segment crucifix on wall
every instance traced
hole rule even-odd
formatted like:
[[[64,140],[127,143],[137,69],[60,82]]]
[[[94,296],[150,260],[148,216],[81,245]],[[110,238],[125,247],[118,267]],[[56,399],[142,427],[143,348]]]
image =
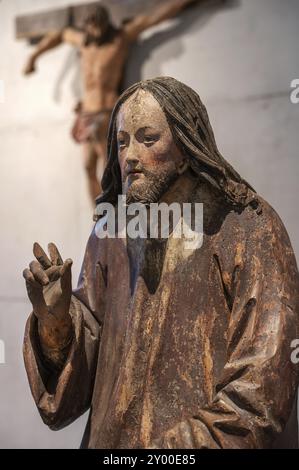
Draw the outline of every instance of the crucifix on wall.
[[[123,77],[124,69],[131,47],[143,31],[167,19],[175,16],[192,3],[197,4],[202,3],[206,0],[166,0],[162,1],[150,0],[139,2],[132,0],[122,1],[114,0],[109,2],[109,10],[104,2],[94,2],[36,14],[17,17],[16,22],[16,35],[18,39],[26,39],[33,43],[37,42],[37,46],[27,61],[24,72],[27,76],[36,70],[37,59],[45,52],[58,46],[63,43],[69,43],[79,50],[83,92],[82,98],[75,108],[76,116],[75,122],[72,128],[72,136],[77,143],[82,145],[84,156],[84,164],[88,180],[90,196],[93,202],[101,192],[101,186],[100,182],[106,161],[107,134],[111,113],[120,93],[120,87]]]

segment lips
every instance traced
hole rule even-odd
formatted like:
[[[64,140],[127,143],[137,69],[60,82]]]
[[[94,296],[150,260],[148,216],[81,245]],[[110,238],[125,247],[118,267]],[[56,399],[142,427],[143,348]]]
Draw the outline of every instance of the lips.
[[[137,169],[133,169],[127,172],[127,176],[135,176],[139,174],[140,174],[144,173],[140,170]]]

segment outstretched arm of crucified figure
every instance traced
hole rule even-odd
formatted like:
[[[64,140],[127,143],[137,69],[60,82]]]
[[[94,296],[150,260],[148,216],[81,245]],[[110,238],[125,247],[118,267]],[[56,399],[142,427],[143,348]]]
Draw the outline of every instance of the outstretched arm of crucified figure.
[[[39,57],[44,53],[58,46],[63,43],[68,43],[77,47],[82,46],[84,34],[72,28],[67,28],[61,31],[48,33],[40,42],[33,53],[29,58],[25,66],[24,70],[24,74],[28,75],[32,73],[36,70],[36,62]]]
[[[124,26],[124,30],[127,36],[131,41],[135,41],[142,32],[149,28],[175,16],[188,5],[194,3],[199,3],[204,0],[168,0],[167,2],[163,2],[162,5],[155,7],[153,11],[148,14],[144,14],[136,16],[133,20],[129,22]]]

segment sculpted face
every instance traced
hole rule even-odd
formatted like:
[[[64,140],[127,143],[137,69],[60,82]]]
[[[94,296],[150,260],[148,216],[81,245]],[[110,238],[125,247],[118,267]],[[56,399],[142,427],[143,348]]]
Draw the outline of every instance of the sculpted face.
[[[85,31],[90,37],[96,40],[100,40],[99,39],[106,34],[109,24],[109,16],[108,12],[105,7],[100,6],[93,14],[86,18],[85,23]]]
[[[92,37],[96,39],[100,39],[102,37],[103,31],[100,25],[98,25],[91,23],[87,23],[85,29],[86,33],[90,35]]]
[[[161,197],[178,177],[181,167],[184,163],[184,157],[176,145],[165,115],[157,100],[148,92],[142,89],[135,92],[121,107],[117,116],[117,126],[118,158],[121,171],[123,192],[127,197],[127,203],[135,202],[150,203],[159,201]]]

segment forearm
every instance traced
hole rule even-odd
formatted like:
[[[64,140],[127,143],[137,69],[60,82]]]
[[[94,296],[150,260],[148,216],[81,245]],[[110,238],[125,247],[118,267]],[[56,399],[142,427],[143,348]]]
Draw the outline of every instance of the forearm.
[[[175,16],[182,10],[190,4],[193,3],[198,3],[202,0],[170,0],[167,2],[162,4],[162,6],[156,8],[154,11],[149,14],[139,15],[125,26],[125,31],[130,41],[135,41],[141,33],[147,29],[160,23]]]
[[[51,367],[44,359],[38,343],[37,320],[34,314],[30,316],[27,322],[24,341],[24,359],[31,390],[38,409],[45,423],[53,429],[60,429],[74,420],[84,412],[90,405],[92,395],[97,362],[100,337],[100,328],[96,321],[87,308],[73,297],[70,311],[74,330],[73,337],[64,364],[61,369]]]
[[[183,9],[192,3],[199,3],[199,0],[170,0],[159,8],[157,10],[151,17],[153,25],[163,21],[175,16]]]
[[[39,44],[32,55],[32,58],[35,60],[39,57],[44,53],[56,47],[62,43],[63,41],[63,33],[62,31],[60,32],[55,32],[47,34],[40,42]]]
[[[252,381],[234,381],[215,397],[212,403],[207,403],[205,407],[199,409],[172,427],[151,443],[151,447],[156,448],[195,449],[245,449],[268,448],[282,431],[287,420],[288,406],[281,411],[261,392],[263,385],[262,380],[258,381],[253,377]],[[281,397],[281,390],[278,391]]]
[[[72,324],[71,317],[69,316],[69,320],[64,320],[58,324],[44,323],[38,320],[37,330],[40,348],[42,355],[49,366],[54,369],[61,369],[64,365],[70,349],[74,334],[74,328]]]

